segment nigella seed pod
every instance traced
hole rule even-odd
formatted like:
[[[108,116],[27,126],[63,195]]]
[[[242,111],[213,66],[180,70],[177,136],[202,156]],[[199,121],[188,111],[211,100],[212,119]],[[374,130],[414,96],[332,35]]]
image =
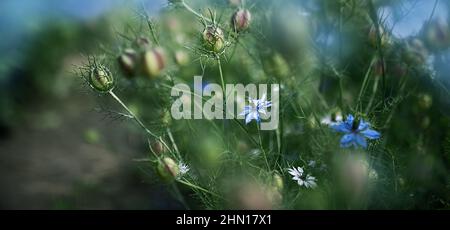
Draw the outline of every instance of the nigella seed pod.
[[[137,52],[132,49],[126,49],[123,53],[123,54],[118,57],[118,62],[121,69],[125,75],[125,76],[129,77],[133,77],[135,75],[136,71],[136,62],[138,58]]]
[[[95,65],[91,70],[89,76],[88,81],[91,87],[98,91],[102,93],[106,93],[110,91],[114,88],[114,79],[109,69],[102,65],[99,65],[95,64]]]
[[[213,25],[209,25],[204,29],[203,34],[203,38],[204,44],[207,49],[216,53],[221,52],[224,47],[224,35],[222,30],[218,27]]]
[[[413,39],[406,42],[404,51],[403,52],[403,57],[406,63],[410,65],[422,65],[425,63],[428,56],[428,51],[422,41],[416,38]]]
[[[146,37],[145,36],[141,36],[139,37],[135,40],[135,42],[136,46],[140,48],[139,49],[145,50],[149,48],[151,45],[151,44],[150,40]]]
[[[432,106],[433,102],[433,99],[431,95],[427,94],[420,94],[418,98],[418,103],[420,108],[424,110],[428,110]]]
[[[175,61],[178,65],[183,66],[187,65],[189,62],[189,56],[185,51],[179,50],[175,52]]]
[[[272,181],[273,185],[278,191],[282,191],[284,187],[283,179],[282,178],[278,173],[274,173],[272,176]]]
[[[143,70],[146,75],[150,78],[154,78],[159,75],[164,68],[165,66],[165,56],[164,51],[162,48],[158,47],[144,52],[143,57]]]
[[[242,2],[241,0],[228,0],[229,5],[234,7],[238,7],[239,6],[243,3]]]
[[[387,34],[382,26],[379,26],[379,27],[378,31],[375,26],[372,26],[370,29],[368,37],[369,37],[369,42],[372,47],[377,47],[378,45],[378,35],[377,35],[379,32],[381,47],[382,47],[386,46],[389,42],[389,39],[388,34]]]
[[[157,156],[161,155],[166,152],[167,149],[166,148],[162,142],[158,140],[157,140],[153,143],[152,143],[151,147],[153,151],[154,151]]]
[[[159,161],[157,168],[157,171],[160,177],[164,180],[168,181],[172,180],[177,177],[179,173],[179,169],[178,165],[172,158],[168,157],[165,157]]]
[[[245,30],[248,29],[249,26],[251,21],[251,14],[248,10],[244,9],[240,9],[233,14],[231,21],[232,29],[236,32],[240,32]]]

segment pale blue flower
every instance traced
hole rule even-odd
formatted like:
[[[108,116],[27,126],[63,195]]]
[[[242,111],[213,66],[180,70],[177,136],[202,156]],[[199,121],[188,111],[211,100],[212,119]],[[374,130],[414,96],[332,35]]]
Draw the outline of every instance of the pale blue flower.
[[[299,186],[303,186],[307,188],[315,188],[317,185],[316,180],[317,179],[309,174],[304,173],[304,172],[303,168],[299,167],[296,168],[294,167],[288,169],[288,173],[292,175],[293,176],[292,179],[293,180],[297,182]]]
[[[245,106],[243,111],[239,114],[245,116],[245,123],[248,124],[252,120],[256,120],[258,124],[261,121],[260,114],[266,114],[266,110],[269,106],[270,108],[272,104],[270,101],[266,101],[266,95],[264,94],[261,99],[255,99],[249,98],[249,103],[250,105]]]
[[[348,147],[352,146],[356,147],[360,146],[367,149],[367,143],[366,139],[377,139],[381,137],[380,133],[370,128],[370,124],[362,119],[359,122],[359,124],[354,123],[357,122],[352,115],[348,115],[346,120],[330,126],[332,129],[338,132],[345,133],[345,135],[341,138],[340,143],[341,147]]]
[[[182,162],[180,162],[178,166],[179,167],[179,171],[180,175],[181,176],[185,175],[190,169],[190,167],[186,164],[185,164]]]

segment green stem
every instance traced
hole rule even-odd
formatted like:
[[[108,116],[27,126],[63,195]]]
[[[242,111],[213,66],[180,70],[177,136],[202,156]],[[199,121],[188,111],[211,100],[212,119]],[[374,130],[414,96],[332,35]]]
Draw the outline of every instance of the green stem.
[[[371,97],[369,101],[368,105],[366,109],[365,114],[369,114],[371,108],[377,91],[379,83],[379,77],[377,77],[374,84]]]
[[[123,102],[112,90],[108,93],[123,107],[136,122],[145,132],[156,139],[158,139],[167,149],[171,149],[160,136],[157,135],[150,131],[143,123]]]
[[[180,183],[193,188],[196,189],[197,189],[206,193],[210,194],[219,198],[223,198],[221,196],[204,188],[201,187],[193,184],[187,181],[183,180],[176,180]]]
[[[217,57],[217,61],[219,68],[219,72],[221,80],[222,90],[225,94],[225,86],[223,74],[222,69],[220,58],[221,57]],[[224,99],[225,101],[225,98]]]
[[[211,22],[211,20],[207,18],[206,18],[202,15],[194,10],[188,5],[187,5],[185,1],[184,0],[182,1],[181,2],[184,8],[196,16],[200,18],[209,22]]]
[[[259,124],[255,124],[257,125],[258,134],[259,138],[259,143],[261,151],[262,150],[265,162],[268,170],[270,171],[270,166],[268,162],[267,155],[263,146],[262,142],[262,138],[261,136]]]

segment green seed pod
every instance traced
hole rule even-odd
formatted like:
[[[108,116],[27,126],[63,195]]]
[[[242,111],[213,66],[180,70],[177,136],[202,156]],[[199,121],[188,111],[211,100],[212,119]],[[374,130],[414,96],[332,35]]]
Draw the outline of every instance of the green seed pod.
[[[203,41],[205,48],[216,53],[217,53],[223,50],[224,46],[224,35],[222,30],[218,27],[213,25],[209,25],[204,29],[203,34]]]
[[[231,19],[231,23],[232,29],[236,32],[240,32],[245,30],[248,29],[249,26],[251,21],[251,14],[248,10],[240,9],[234,13]]]
[[[278,191],[282,191],[284,187],[283,179],[282,178],[279,174],[275,172],[272,177],[272,181],[273,185]]]
[[[143,54],[143,70],[146,75],[150,78],[154,78],[158,76],[164,68],[165,66],[165,56],[164,51],[162,48],[158,47],[147,51]]]
[[[424,110],[431,108],[433,101],[432,96],[428,94],[420,94],[418,100],[419,107]]]
[[[406,63],[410,65],[420,65],[425,64],[426,60],[428,56],[428,51],[421,40],[417,39],[413,39],[411,40],[406,42],[405,49],[403,52],[403,57]]]
[[[233,7],[239,7],[242,3],[242,1],[240,0],[228,0],[228,4]]]
[[[155,140],[151,145],[151,147],[155,154],[159,156],[163,154],[167,151],[167,149],[164,145],[160,140]]]
[[[183,66],[187,65],[189,62],[189,56],[185,51],[179,50],[175,52],[175,61],[178,65]]]
[[[101,65],[96,65],[95,63],[95,65],[91,70],[89,76],[88,81],[91,87],[98,91],[102,93],[106,93],[113,89],[114,87],[114,79],[110,71],[105,66]]]
[[[123,53],[123,54],[118,57],[118,62],[121,69],[125,75],[125,76],[129,77],[133,77],[136,73],[136,62],[138,58],[137,52],[132,49],[126,49]]]
[[[379,32],[381,41],[381,47],[385,47],[389,42],[389,38],[383,27],[379,26],[379,28],[377,32],[377,30],[375,26],[372,26],[370,29],[368,37],[370,45],[373,47],[377,47],[378,45],[378,41],[377,34],[379,30]]]
[[[172,158],[168,157],[164,157],[159,163],[158,161],[157,171],[160,176],[163,180],[169,181],[172,180],[178,176],[179,172],[179,168],[177,164]]]

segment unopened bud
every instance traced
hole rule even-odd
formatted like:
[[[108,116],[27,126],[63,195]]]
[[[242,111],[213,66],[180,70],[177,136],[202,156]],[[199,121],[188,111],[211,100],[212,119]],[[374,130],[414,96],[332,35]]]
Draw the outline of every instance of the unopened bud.
[[[175,52],[175,60],[178,65],[183,66],[187,65],[189,62],[189,55],[184,51],[180,50]]]
[[[203,34],[203,39],[205,47],[209,50],[217,53],[221,51],[224,47],[224,35],[222,30],[218,27],[213,25],[209,25],[204,29]]]
[[[164,181],[165,180],[170,181],[177,177],[177,176],[179,173],[179,169],[178,165],[172,158],[168,157],[164,157],[158,164],[157,169],[158,173]]]
[[[134,76],[136,72],[136,62],[138,58],[138,56],[136,52],[132,49],[126,49],[123,53],[123,54],[119,56],[118,61],[120,67],[125,75],[125,76],[130,77]]]
[[[251,14],[248,10],[244,9],[240,9],[234,13],[231,20],[231,24],[234,31],[238,32],[246,30],[249,26],[251,21]]]
[[[143,50],[148,50],[146,49],[150,48],[151,44],[150,40],[147,37],[141,36],[137,38],[135,42],[138,47]]]
[[[89,76],[88,81],[91,87],[98,91],[102,93],[104,93],[108,92],[114,88],[114,79],[109,69],[102,65],[99,65],[95,64],[95,65],[91,70]]]
[[[143,70],[146,75],[150,78],[154,78],[159,75],[164,68],[165,66],[165,57],[164,50],[161,48],[155,48],[145,52],[143,56]]]
[[[382,47],[386,46],[389,42],[389,38],[383,27],[379,26],[379,27],[378,31],[375,26],[372,26],[370,29],[368,37],[369,37],[369,42],[371,46],[376,47],[378,46],[378,36],[377,34],[379,33],[381,47]]]

